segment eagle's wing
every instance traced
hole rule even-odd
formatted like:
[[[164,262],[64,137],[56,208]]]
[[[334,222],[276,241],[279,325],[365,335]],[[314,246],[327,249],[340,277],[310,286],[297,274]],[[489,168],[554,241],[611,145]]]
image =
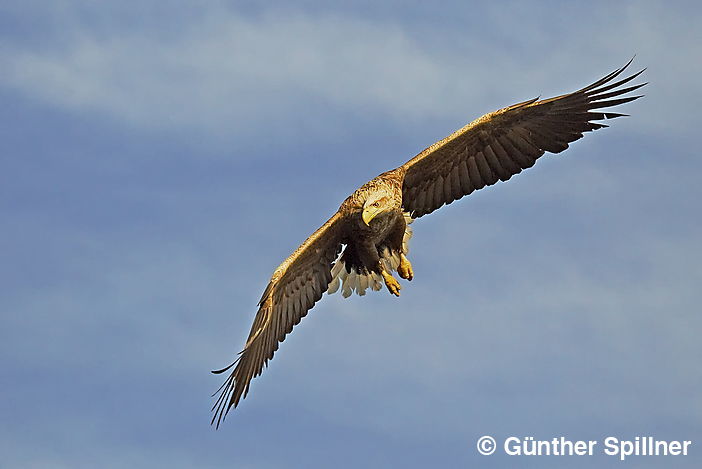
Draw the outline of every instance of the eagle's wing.
[[[223,369],[213,372],[218,374],[234,368],[230,375],[217,392],[219,396],[212,409],[215,413],[212,420],[218,426],[232,406],[236,407],[241,399],[246,397],[252,379],[261,373],[264,365],[272,358],[279,345],[292,330],[322,296],[331,280],[331,267],[340,250],[344,237],[345,218],[341,213],[337,212],[276,269],[259,302],[259,308],[245,346],[234,363]]]
[[[506,181],[512,176],[531,166],[546,151],[558,153],[566,149],[569,143],[582,137],[583,133],[608,126],[594,121],[624,116],[618,113],[592,111],[619,105],[635,100],[641,96],[616,97],[640,88],[643,84],[626,87],[621,86],[637,77],[643,70],[624,79],[610,83],[630,65],[630,61],[626,65],[588,86],[575,92],[544,100],[532,99],[485,115],[428,148],[403,165],[405,172],[403,187],[403,207],[414,217],[421,217],[474,191],[495,183],[499,180]]]

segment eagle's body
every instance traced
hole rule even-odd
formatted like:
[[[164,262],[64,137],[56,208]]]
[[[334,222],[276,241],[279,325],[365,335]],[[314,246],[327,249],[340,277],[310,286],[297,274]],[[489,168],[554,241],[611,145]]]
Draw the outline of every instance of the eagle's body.
[[[391,274],[395,270],[401,278],[412,280],[413,272],[407,257],[411,221],[486,186],[503,181],[531,166],[546,152],[560,153],[586,132],[608,126],[593,121],[616,118],[624,114],[593,111],[626,103],[640,96],[631,96],[612,99],[645,85],[622,87],[644,71],[610,84],[630,63],[581,90],[546,100],[533,99],[485,115],[429,147],[400,167],[382,174],[362,186],[344,201],[336,213],[275,270],[259,302],[259,308],[245,346],[237,360],[216,374],[235,367],[220,389],[212,421],[218,423],[247,394],[251,380],[260,373],[284,339],[322,296],[325,291],[333,293],[341,287],[344,297],[354,292],[363,295],[367,288],[379,291],[384,283],[391,294],[399,296],[400,284]]]
[[[404,176],[404,168],[400,168],[381,174],[362,186],[344,201],[340,207],[339,212],[349,222],[347,226],[348,233],[344,239],[346,246],[336,268],[332,270],[332,280],[328,290],[331,294],[336,291],[340,282],[345,283],[344,296],[348,296],[354,290],[363,295],[368,286],[376,290],[380,289],[381,277],[392,293],[399,296],[400,285],[389,276],[389,271],[396,269],[402,278],[411,279],[411,270],[404,256],[407,248],[402,244],[406,233],[411,234],[407,225],[406,214],[402,207],[402,183]],[[404,258],[404,264],[409,270],[398,269]],[[378,214],[373,216],[372,209]]]

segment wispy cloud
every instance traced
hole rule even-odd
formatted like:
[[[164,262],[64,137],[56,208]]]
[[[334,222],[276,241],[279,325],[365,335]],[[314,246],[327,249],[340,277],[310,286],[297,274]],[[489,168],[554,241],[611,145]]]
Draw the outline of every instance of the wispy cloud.
[[[457,84],[449,81],[451,64],[423,50],[398,27],[350,18],[322,17],[300,14],[289,17],[273,14],[252,18],[224,11],[201,19],[181,36],[165,40],[141,31],[104,37],[84,30],[65,45],[52,51],[5,50],[3,60],[6,66],[3,83],[27,94],[73,110],[102,112],[141,126],[152,127],[193,126],[222,132],[231,131],[238,133],[281,125],[298,114],[302,120],[310,106],[320,105],[339,108],[344,111],[381,113],[396,118],[404,116],[415,117],[439,111],[437,104],[456,92]]]
[[[481,31],[466,31],[471,47],[449,41],[457,32],[449,28],[433,30],[431,42],[403,23],[326,13],[293,12],[273,9],[257,15],[247,15],[220,6],[198,15],[177,35],[154,32],[147,23],[116,32],[100,31],[80,20],[79,12],[64,6],[61,12],[66,32],[53,47],[34,48],[17,44],[0,49],[4,70],[0,83],[30,96],[73,111],[101,113],[143,128],[190,129],[211,133],[240,135],[259,134],[265,129],[294,133],[313,128],[316,132],[335,131],[324,123],[329,112],[373,115],[375,119],[408,122],[448,116],[461,122],[500,105],[541,93],[553,94],[570,90],[563,87],[582,85],[639,52],[644,65],[653,57],[668,70],[682,70],[690,78],[701,65],[688,62],[684,53],[657,46],[640,51],[636,44],[663,44],[655,38],[663,34],[677,34],[682,43],[691,28],[677,28],[680,19],[663,10],[655,18],[636,9],[623,8],[617,22],[619,35],[615,38],[596,30],[573,44],[545,43],[544,34],[535,28],[519,35],[520,49],[548,49],[548,60],[534,61],[540,55],[515,57],[515,51],[491,43]],[[680,87],[657,90],[661,99],[672,99],[692,89],[695,80],[680,77]],[[486,21],[494,21],[498,12],[491,12]]]

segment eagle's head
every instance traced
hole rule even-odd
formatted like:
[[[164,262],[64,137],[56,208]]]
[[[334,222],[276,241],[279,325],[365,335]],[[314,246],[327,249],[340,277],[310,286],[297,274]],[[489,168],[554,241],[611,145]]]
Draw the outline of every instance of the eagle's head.
[[[362,216],[363,222],[368,226],[372,220],[381,214],[390,212],[396,209],[398,204],[394,197],[392,191],[386,190],[383,188],[370,192],[363,205]]]

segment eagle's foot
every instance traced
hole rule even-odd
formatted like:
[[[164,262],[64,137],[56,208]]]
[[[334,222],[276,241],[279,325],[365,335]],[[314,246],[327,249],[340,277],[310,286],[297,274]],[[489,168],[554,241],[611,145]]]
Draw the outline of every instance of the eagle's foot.
[[[398,281],[390,274],[384,270],[381,273],[384,280],[386,286],[391,294],[399,297],[400,293],[401,287]]]
[[[400,277],[409,281],[413,280],[413,272],[412,265],[404,254],[400,254],[400,263],[397,269],[397,271]]]

